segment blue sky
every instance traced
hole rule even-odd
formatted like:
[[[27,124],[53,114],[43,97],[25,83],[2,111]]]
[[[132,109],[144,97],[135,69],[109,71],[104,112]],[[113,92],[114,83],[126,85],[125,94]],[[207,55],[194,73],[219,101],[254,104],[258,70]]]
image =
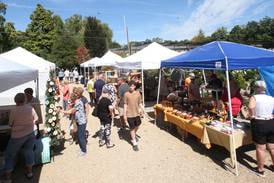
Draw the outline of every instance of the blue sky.
[[[5,17],[6,21],[13,22],[17,30],[25,30],[30,21],[29,17],[34,10],[38,2],[45,8],[52,11],[64,20],[75,14],[79,14],[84,17],[91,16],[95,16],[103,22],[108,24],[113,32],[113,40],[122,43],[126,43],[126,35],[124,29],[124,16],[129,30],[129,37],[130,41],[141,41],[147,39],[151,39],[155,37],[159,37],[165,40],[177,40],[190,39],[197,34],[200,28],[204,31],[206,35],[209,35],[221,26],[227,27],[229,31],[233,26],[246,24],[249,21],[253,20],[257,21],[266,16],[274,18],[274,0],[1,0],[8,5]]]

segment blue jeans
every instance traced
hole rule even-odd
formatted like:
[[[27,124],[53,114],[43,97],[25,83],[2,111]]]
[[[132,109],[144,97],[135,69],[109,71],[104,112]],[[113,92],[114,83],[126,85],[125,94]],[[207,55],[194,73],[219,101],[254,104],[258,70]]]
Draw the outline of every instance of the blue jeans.
[[[80,148],[82,152],[86,152],[87,151],[86,146],[87,143],[85,133],[86,135],[86,122],[85,124],[77,125],[78,129],[77,131],[78,141]]]
[[[22,148],[25,159],[25,164],[28,166],[32,166],[34,163],[34,152],[33,150],[36,137],[35,136],[33,131],[32,133],[23,137],[19,138],[11,138],[8,143],[5,154],[5,163],[4,170],[9,172],[13,170],[14,166],[14,163],[16,156],[21,149]]]

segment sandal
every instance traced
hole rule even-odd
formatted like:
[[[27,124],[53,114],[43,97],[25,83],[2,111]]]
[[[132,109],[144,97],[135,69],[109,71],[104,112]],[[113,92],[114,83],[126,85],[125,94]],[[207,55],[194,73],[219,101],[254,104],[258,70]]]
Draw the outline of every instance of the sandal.
[[[265,171],[259,171],[257,167],[255,168],[253,168],[253,170],[257,176],[261,177],[265,177]]]

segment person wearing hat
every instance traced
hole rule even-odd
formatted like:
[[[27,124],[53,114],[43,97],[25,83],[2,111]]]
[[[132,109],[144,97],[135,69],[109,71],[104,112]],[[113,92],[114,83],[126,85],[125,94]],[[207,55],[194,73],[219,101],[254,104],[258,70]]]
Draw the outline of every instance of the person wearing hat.
[[[264,81],[255,81],[255,88],[256,94],[250,98],[248,107],[249,109],[249,115],[251,119],[251,126],[252,138],[256,146],[256,151],[257,167],[253,169],[258,176],[264,176],[264,169],[265,153],[266,149],[269,151],[272,159],[272,165],[269,166],[274,172],[274,121],[272,112],[274,108],[274,98],[270,96],[266,95],[266,86]]]

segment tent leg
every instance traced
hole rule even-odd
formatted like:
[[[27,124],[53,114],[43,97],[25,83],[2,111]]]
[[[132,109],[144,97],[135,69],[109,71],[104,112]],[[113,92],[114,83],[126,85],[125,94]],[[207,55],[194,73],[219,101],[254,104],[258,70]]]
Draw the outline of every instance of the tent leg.
[[[40,102],[39,95],[39,77],[37,77],[36,82],[36,88],[35,89],[36,93],[36,97]]]
[[[234,160],[235,164],[235,175],[237,176],[239,175],[238,168],[237,158],[235,144],[234,130],[233,121],[232,109],[231,102],[231,101],[230,84],[228,71],[226,68],[226,72],[227,86],[228,97],[229,105],[230,121],[231,125],[232,139],[232,152],[229,152],[233,155],[235,155],[233,160],[232,158],[231,161],[233,162]],[[227,59],[226,57],[226,61],[227,63]],[[233,158],[233,156],[230,157]]]
[[[159,98],[161,83],[161,67],[159,70],[159,74],[158,85],[157,98],[157,105],[159,102]],[[157,116],[155,116],[154,124],[157,125]]]
[[[143,106],[144,110],[145,108],[145,103],[144,90],[144,71],[142,67],[142,92]]]

